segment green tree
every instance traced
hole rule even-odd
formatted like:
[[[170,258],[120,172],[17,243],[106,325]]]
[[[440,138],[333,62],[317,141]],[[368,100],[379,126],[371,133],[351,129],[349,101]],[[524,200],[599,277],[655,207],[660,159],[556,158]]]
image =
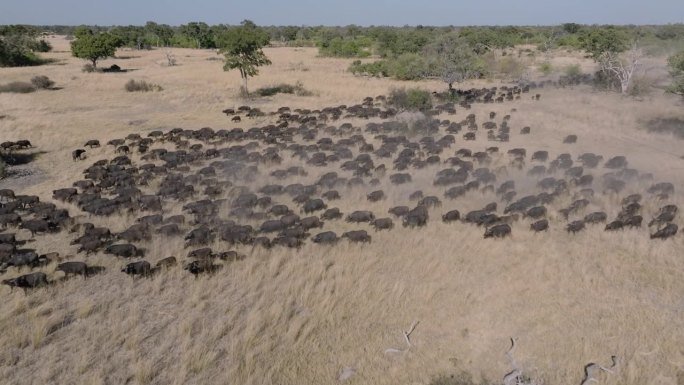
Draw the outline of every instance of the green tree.
[[[625,33],[614,27],[610,26],[608,27],[601,27],[586,31],[579,36],[580,48],[585,50],[593,59],[598,61],[603,55],[608,54],[616,55],[628,49],[628,38]]]
[[[574,34],[580,31],[581,27],[581,25],[574,23],[563,23],[562,26],[563,31],[569,34]]]
[[[449,91],[453,90],[453,83],[460,83],[470,78],[479,77],[481,72],[478,59],[473,49],[466,40],[461,37],[455,32],[439,36],[426,50],[428,55],[434,58],[436,62],[435,68],[437,76],[448,85]]]
[[[202,22],[191,22],[186,25],[180,25],[180,33],[193,41],[198,49],[205,48],[214,48],[213,39],[210,27],[206,23]]]
[[[158,24],[149,20],[145,25],[144,28],[145,33],[152,38],[153,42],[150,42],[158,47],[163,46],[168,46],[171,42],[174,33],[173,29],[169,26],[164,24]]]
[[[116,49],[122,45],[121,39],[109,33],[101,33],[95,34],[92,30],[85,28],[80,28],[75,31],[76,40],[71,42],[71,49],[73,57],[89,60],[95,68],[98,60],[109,57],[114,56]]]
[[[673,84],[669,87],[669,91],[679,95],[684,96],[684,50],[668,58],[668,64],[670,68],[670,72],[674,79]]]
[[[223,33],[217,41],[220,47],[219,53],[224,54],[224,71],[229,71],[235,69],[239,70],[243,83],[242,89],[245,94],[249,94],[247,84],[248,78],[258,75],[260,66],[272,64],[271,62],[261,49],[269,43],[269,36],[263,30],[259,28],[251,21],[245,19],[239,27],[230,29]]]

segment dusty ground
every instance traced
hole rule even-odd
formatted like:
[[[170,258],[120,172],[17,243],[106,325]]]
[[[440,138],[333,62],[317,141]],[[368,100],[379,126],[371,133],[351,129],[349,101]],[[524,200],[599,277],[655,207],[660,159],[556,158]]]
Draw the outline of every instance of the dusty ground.
[[[498,383],[510,367],[505,356],[510,337],[518,338],[516,357],[527,375],[545,384],[580,383],[585,363],[596,362],[609,366],[611,354],[621,359],[617,373],[598,378],[604,384],[681,384],[684,377],[684,285],[681,235],[666,241],[649,241],[646,228],[606,234],[599,226],[574,236],[565,233],[562,222],[553,216],[549,233],[533,235],[527,222],[515,224],[511,240],[482,240],[482,229],[463,224],[445,225],[435,217],[424,230],[397,229],[373,234],[373,243],[364,247],[343,242],[332,248],[307,243],[301,250],[241,250],[250,256],[212,277],[196,279],[178,268],[148,280],[133,280],[118,271],[123,262],[103,255],[90,256],[88,262],[107,266],[109,272],[86,281],[75,279],[26,295],[3,287],[0,308],[0,375],[7,383],[104,384],[140,383],[167,384],[335,384],[344,368],[354,368],[349,384],[428,384],[436,375],[469,372],[475,379]],[[233,124],[220,110],[247,104],[271,111],[281,106],[312,108],[359,103],[363,97],[386,94],[391,87],[412,85],[383,79],[356,78],[345,71],[350,61],[318,58],[314,49],[266,49],[274,64],[249,83],[251,88],[299,80],[315,97],[282,96],[249,101],[237,98],[238,74],[223,72],[214,51],[173,50],[180,65],[166,68],[164,52],[125,51],[100,66],[116,63],[130,72],[119,74],[82,74],[80,61],[69,57],[67,41],[55,40],[55,65],[0,70],[2,82],[26,79],[41,73],[56,81],[59,90],[23,95],[0,94],[0,131],[2,140],[29,139],[43,153],[32,165],[39,178],[0,180],[0,187],[49,198],[53,188],[71,186],[89,162],[114,156],[111,147],[92,150],[86,163],[71,161],[71,151],[91,139],[106,140],[157,129],[250,127],[270,123],[266,118]],[[674,183],[678,189],[671,201],[681,205],[684,180],[681,142],[669,136],[648,134],[642,122],[655,117],[681,115],[681,102],[657,91],[641,101],[593,91],[584,87],[557,89],[546,87],[539,102],[525,99],[499,105],[475,105],[471,111],[458,110],[458,120],[472,111],[482,122],[490,111],[512,115],[513,132],[530,125],[531,136],[513,136],[510,143],[500,144],[502,152],[514,147],[549,151],[552,157],[563,152],[627,156],[631,167]],[[384,214],[390,206],[408,203],[408,193],[418,188],[442,197],[431,181],[439,167],[414,172],[415,189],[397,188],[383,181],[388,200],[372,205],[364,199],[366,189],[341,190],[344,199],[336,204],[344,213],[361,208]],[[148,246],[150,262],[169,255],[184,256],[181,240],[156,239]],[[73,255],[75,251],[63,234],[44,236],[31,245]],[[475,194],[454,202],[446,201],[440,211],[475,209],[493,199]],[[161,84],[163,92],[127,93],[122,86],[131,78]],[[591,203],[613,215],[617,212],[620,196],[602,196]],[[402,331],[418,320],[409,352],[387,355],[387,348],[405,349]],[[133,218],[85,218],[121,231]],[[480,151],[491,145],[482,134],[475,143],[458,140],[453,150],[466,146]],[[553,63],[590,66],[579,57],[557,56]],[[329,169],[312,169],[302,183],[313,181]],[[563,145],[562,139],[570,133],[580,136],[577,145]],[[421,82],[416,85],[432,90],[444,88],[440,82]],[[354,227],[340,222],[331,228],[339,232]],[[647,200],[645,207],[652,213],[661,203]],[[255,182],[255,187],[271,182],[266,178]],[[523,185],[525,176],[510,174]],[[51,278],[60,276],[48,265]],[[648,185],[633,185],[634,192]],[[1,278],[16,276],[16,269]]]

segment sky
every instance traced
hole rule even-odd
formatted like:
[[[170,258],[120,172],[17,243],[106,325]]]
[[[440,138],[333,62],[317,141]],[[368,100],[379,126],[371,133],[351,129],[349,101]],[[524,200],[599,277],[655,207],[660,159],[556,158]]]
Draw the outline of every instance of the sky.
[[[249,19],[260,25],[396,25],[436,25],[552,25],[567,22],[575,22],[585,24],[660,24],[684,22],[684,0],[466,0],[275,0],[23,0],[0,0],[0,24],[73,25],[86,24],[95,25],[142,25],[147,21],[176,25],[194,21],[203,21],[209,24],[236,24],[245,19]]]

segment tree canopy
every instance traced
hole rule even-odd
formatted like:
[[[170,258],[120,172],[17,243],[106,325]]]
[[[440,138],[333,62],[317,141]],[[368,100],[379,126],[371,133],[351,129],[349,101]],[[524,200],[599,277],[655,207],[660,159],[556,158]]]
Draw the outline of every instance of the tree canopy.
[[[628,47],[628,38],[624,32],[612,27],[605,28],[597,28],[586,31],[579,36],[580,48],[584,49],[593,59],[598,60],[603,55],[607,53],[612,54],[617,54],[625,51]]]
[[[269,43],[269,36],[252,22],[248,20],[244,20],[239,27],[227,29],[217,40],[220,50],[219,52],[224,55],[224,71],[229,71],[234,69],[238,69],[243,80],[244,93],[248,92],[247,87],[247,82],[248,78],[258,75],[260,66],[272,64],[271,62],[261,49]]]
[[[453,87],[453,83],[457,82],[459,83],[469,78],[478,77],[480,72],[479,63],[477,56],[473,49],[464,38],[455,33],[451,33],[439,36],[427,49],[427,57],[433,57],[436,61],[436,75],[440,77],[448,86],[451,91]]]
[[[104,58],[114,56],[116,49],[122,45],[121,39],[114,35],[106,32],[96,34],[91,30],[87,28],[80,28],[75,31],[76,40],[71,43],[72,56],[91,61],[93,67],[96,67],[97,61]]]

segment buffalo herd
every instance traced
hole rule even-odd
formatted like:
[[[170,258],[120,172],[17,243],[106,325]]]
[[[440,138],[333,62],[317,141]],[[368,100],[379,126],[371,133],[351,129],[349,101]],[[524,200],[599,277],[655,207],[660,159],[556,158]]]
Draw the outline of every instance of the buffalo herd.
[[[374,233],[425,228],[437,217],[444,224],[460,223],[482,227],[484,238],[512,238],[516,223],[523,223],[528,232],[543,233],[556,226],[572,234],[599,229],[610,232],[642,227],[642,216],[650,214],[648,226],[650,238],[668,238],[677,235],[677,206],[669,203],[675,191],[672,183],[654,181],[654,176],[632,169],[624,156],[607,157],[589,152],[575,156],[521,148],[499,149],[515,134],[511,127],[516,109],[499,119],[494,111],[480,121],[469,111],[474,103],[499,104],[518,100],[536,86],[459,90],[460,103],[444,102],[425,112],[426,119],[416,126],[399,119],[400,111],[387,104],[385,97],[367,97],[361,104],[335,106],[316,110],[281,108],[271,113],[247,106],[222,111],[234,122],[250,119],[267,123],[247,129],[239,128],[215,130],[211,128],[156,130],[109,141],[101,147],[99,139],[89,139],[72,152],[72,161],[84,163],[82,178],[53,191],[52,197],[21,195],[9,189],[0,190],[0,260],[2,272],[25,266],[37,270],[2,282],[12,287],[31,288],[49,285],[46,273],[39,271],[52,262],[66,277],[79,276],[87,280],[105,269],[45,250],[38,252],[16,237],[18,229],[26,229],[32,238],[56,232],[70,239],[74,254],[82,260],[97,253],[125,260],[120,270],[128,275],[148,277],[179,265],[177,257],[184,257],[183,269],[196,276],[220,271],[224,265],[247,258],[236,251],[247,247],[274,248],[298,248],[309,242],[327,247],[343,242],[366,244],[373,241]],[[155,237],[182,237],[185,249],[152,264],[145,246]],[[97,225],[99,217],[118,216],[136,218],[121,232]],[[620,210],[615,217],[599,209],[596,197],[601,195],[620,200]],[[341,210],[335,202],[344,199],[365,201],[359,210]],[[33,146],[25,140],[0,144],[4,152]],[[492,201],[468,211],[463,208],[472,196]],[[574,134],[557,140],[570,149],[579,139]],[[432,183],[417,178],[416,169],[432,174]],[[535,135],[535,128],[526,126],[515,132],[519,135]],[[492,144],[475,148],[479,136]],[[108,158],[89,162],[91,152]],[[337,234],[335,225],[354,228]],[[524,183],[510,175],[523,175]],[[387,202],[398,203],[387,210]]]

